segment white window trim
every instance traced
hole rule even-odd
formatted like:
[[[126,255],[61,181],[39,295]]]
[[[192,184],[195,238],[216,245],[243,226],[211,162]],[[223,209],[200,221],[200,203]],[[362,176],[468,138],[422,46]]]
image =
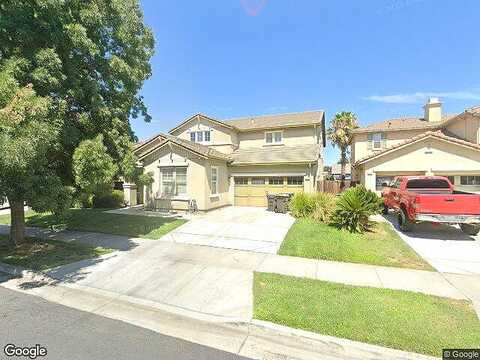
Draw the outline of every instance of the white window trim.
[[[172,196],[171,199],[187,199],[188,197],[188,166],[180,165],[173,166],[169,165],[164,165],[166,166],[159,166],[160,172],[160,192],[161,196]],[[176,181],[177,183],[176,176],[176,172],[178,168],[185,168],[186,170],[186,182],[185,186],[186,192],[181,194],[172,194],[172,195],[164,193],[163,184],[163,172],[162,170],[168,168],[172,168],[173,170],[173,188],[175,191],[177,187]]]
[[[373,133],[372,136],[372,149],[375,150],[381,150],[383,146],[382,142],[383,140],[382,133],[378,132],[380,133]],[[375,140],[375,135],[376,135],[380,136],[380,140],[378,141]],[[375,147],[375,143],[377,142],[381,145],[379,147]]]
[[[210,196],[213,197],[215,197],[219,195],[219,188],[218,190],[219,182],[219,170],[218,166],[211,166],[210,171],[210,188],[211,192]],[[216,193],[212,192],[213,185],[212,187],[213,181],[213,172],[214,168],[216,171],[216,184],[215,189],[216,187]]]
[[[265,131],[264,134],[264,141],[266,146],[283,145],[284,141],[284,131],[282,130],[276,130],[274,131]],[[275,133],[281,133],[281,141],[279,142],[275,142]],[[267,134],[271,134],[270,133],[272,134],[272,142],[270,143],[267,142]]]
[[[188,140],[191,141],[191,134],[194,133],[195,135],[195,143],[204,144],[211,144],[212,142],[213,133],[212,129],[206,129],[204,130],[191,130],[188,132],[189,136]],[[205,133],[206,133],[208,132],[210,136],[210,140],[208,141],[205,140]],[[202,133],[202,141],[198,141],[198,133]]]

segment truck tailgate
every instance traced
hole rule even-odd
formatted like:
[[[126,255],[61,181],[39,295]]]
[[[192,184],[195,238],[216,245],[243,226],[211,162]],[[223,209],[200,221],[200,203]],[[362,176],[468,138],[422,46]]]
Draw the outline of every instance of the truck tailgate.
[[[470,194],[453,194],[449,195],[441,194],[417,194],[415,198],[416,213],[433,214],[450,214],[473,215],[480,215],[480,195]]]

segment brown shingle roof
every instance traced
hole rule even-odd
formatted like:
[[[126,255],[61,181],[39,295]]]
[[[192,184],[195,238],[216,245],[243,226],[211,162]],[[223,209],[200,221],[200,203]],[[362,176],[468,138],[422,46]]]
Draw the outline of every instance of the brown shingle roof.
[[[207,146],[179,138],[171,135],[163,134],[159,134],[155,137],[164,138],[166,139],[162,142],[159,142],[156,146],[147,152],[140,155],[140,159],[144,158],[152,153],[160,147],[165,145],[166,143],[170,142],[203,156],[210,158],[214,158],[224,160],[229,160],[229,156]]]
[[[382,155],[396,149],[415,142],[427,137],[433,137],[452,142],[461,145],[470,147],[477,150],[480,150],[480,145],[454,137],[446,135],[443,131],[438,130],[436,131],[428,131],[424,133],[420,134],[409,139],[387,148],[381,151],[374,153],[359,160],[353,165],[356,166],[360,164]]]
[[[250,116],[238,118],[222,120],[225,124],[234,126],[236,128],[241,131],[256,130],[280,127],[299,126],[305,126],[309,125],[320,124],[324,117],[324,111],[320,110],[316,111],[308,111],[296,113],[277,114],[254,116]]]
[[[274,146],[262,148],[242,149],[237,150],[230,155],[232,160],[232,165],[257,164],[288,163],[309,163],[317,161],[320,155],[320,149],[319,145],[303,145],[294,147],[278,146],[279,147]]]
[[[354,130],[354,133],[361,133],[379,131],[389,131],[404,130],[423,129],[427,130],[432,129],[438,129],[442,127],[446,122],[455,117],[459,115],[457,114],[453,115],[447,115],[442,117],[442,121],[436,122],[429,122],[423,118],[417,117],[411,117],[395,118],[376,123]]]
[[[480,115],[480,106],[476,106],[471,108],[470,108],[466,110],[466,112],[476,115]]]

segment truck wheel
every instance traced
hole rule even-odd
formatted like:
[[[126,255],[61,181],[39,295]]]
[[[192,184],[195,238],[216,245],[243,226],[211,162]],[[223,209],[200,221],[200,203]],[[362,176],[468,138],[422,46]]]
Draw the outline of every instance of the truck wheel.
[[[480,226],[478,225],[464,224],[460,224],[460,227],[463,232],[469,235],[470,235],[474,236],[478,234],[480,230]]]
[[[404,209],[402,209],[399,211],[398,218],[398,223],[401,230],[402,231],[404,232],[408,232],[412,231],[413,227],[413,223],[408,217]]]
[[[389,209],[387,205],[385,204],[383,204],[383,208],[382,212],[384,215],[388,215],[389,213]]]

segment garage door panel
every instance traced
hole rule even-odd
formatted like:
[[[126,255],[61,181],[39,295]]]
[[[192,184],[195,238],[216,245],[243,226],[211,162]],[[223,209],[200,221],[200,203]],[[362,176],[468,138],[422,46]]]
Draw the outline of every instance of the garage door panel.
[[[296,193],[303,192],[303,185],[287,185],[287,181],[284,177],[284,185],[273,184],[269,184],[269,178],[265,176],[265,184],[263,185],[258,184],[256,185],[251,183],[252,178],[249,178],[248,184],[236,184],[234,188],[234,204],[238,206],[250,206],[267,207],[267,201],[266,194],[291,193]],[[256,181],[258,182],[259,177],[255,177]]]

